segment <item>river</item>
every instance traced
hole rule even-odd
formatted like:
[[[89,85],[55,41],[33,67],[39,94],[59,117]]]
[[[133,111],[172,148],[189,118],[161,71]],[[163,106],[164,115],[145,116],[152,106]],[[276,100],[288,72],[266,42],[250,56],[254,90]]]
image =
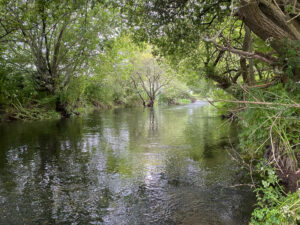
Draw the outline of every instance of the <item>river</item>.
[[[95,112],[87,116],[69,119],[41,121],[4,123],[0,125],[0,224],[7,225],[34,224],[90,224],[113,225],[171,225],[175,224],[188,225],[239,225],[248,224],[255,198],[249,187],[236,185],[243,181],[243,174],[227,152],[237,140],[237,128],[225,122],[216,116],[215,109],[203,102],[197,101],[196,103],[182,106],[157,107],[153,110],[140,108],[126,109],[118,109],[102,112]]]

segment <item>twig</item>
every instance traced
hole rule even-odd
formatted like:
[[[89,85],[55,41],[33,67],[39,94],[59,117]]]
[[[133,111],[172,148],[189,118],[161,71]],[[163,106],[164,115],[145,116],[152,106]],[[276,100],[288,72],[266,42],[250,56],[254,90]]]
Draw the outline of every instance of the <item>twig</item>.
[[[252,164],[253,160],[253,156],[251,154],[251,159],[250,164],[246,163],[240,154],[235,150],[233,146],[230,138],[228,137],[230,145],[231,145],[231,150],[240,158],[239,160],[233,156],[230,152],[227,151],[229,155],[234,159],[232,160],[238,161],[236,162],[241,163],[250,169],[249,170],[249,171],[252,184],[251,186],[255,188],[256,187],[255,184],[253,177]]]
[[[251,188],[255,188],[255,185],[251,184],[237,184],[229,186],[231,188],[242,186],[250,186]]]
[[[271,146],[272,148],[273,158],[276,163],[276,165],[277,165],[279,169],[282,173],[283,175],[283,172],[276,158],[275,151],[275,149],[272,136],[272,131],[273,127],[275,124],[277,120],[280,116],[282,113],[282,111],[280,111],[277,115],[275,119],[270,127],[270,131],[269,131]]]
[[[285,22],[289,23],[293,20],[300,16],[300,13],[297,14],[297,15]]]

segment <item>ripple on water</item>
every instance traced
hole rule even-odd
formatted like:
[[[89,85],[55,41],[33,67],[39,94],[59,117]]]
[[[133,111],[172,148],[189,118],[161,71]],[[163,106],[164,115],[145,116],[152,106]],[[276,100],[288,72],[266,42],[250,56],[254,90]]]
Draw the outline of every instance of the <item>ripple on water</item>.
[[[197,102],[186,106],[162,107],[154,110],[142,109],[120,109],[92,114],[84,118],[28,123],[19,122],[1,125],[0,150],[0,224],[90,224],[113,225],[167,225],[180,224],[184,225],[215,224],[242,225],[248,222],[254,197],[251,190],[243,187],[229,188],[233,185],[240,182],[236,172],[238,168],[227,155],[225,148],[229,145],[228,136],[234,141],[236,136],[234,126],[230,127],[214,116],[215,112],[204,102]]]

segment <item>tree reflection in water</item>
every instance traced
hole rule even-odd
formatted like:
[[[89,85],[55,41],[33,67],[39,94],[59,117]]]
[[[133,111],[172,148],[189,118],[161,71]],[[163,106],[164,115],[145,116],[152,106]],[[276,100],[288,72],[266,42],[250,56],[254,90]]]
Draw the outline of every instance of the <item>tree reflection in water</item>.
[[[232,188],[229,187],[239,181],[236,175],[237,167],[227,155],[224,149],[228,144],[228,137],[236,137],[234,129],[228,125],[220,126],[222,121],[215,117],[212,109],[197,103],[193,105],[148,109],[120,109],[92,114],[84,118],[53,121],[31,122],[19,122],[0,125],[0,224],[152,224],[246,224],[251,212],[251,204],[254,198],[250,190],[242,187]]]

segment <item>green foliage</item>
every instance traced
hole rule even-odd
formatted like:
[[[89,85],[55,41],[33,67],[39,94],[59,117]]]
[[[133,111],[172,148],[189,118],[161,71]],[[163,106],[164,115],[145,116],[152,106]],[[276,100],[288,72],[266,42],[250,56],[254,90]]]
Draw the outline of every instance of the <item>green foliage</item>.
[[[75,77],[70,81],[68,86],[66,89],[59,93],[59,101],[66,111],[67,114],[78,113],[79,113],[77,110],[84,106],[85,102],[85,97],[84,95],[86,87],[86,79],[83,75],[79,77]]]
[[[251,220],[252,224],[295,224],[299,218],[300,202],[299,193],[292,193],[286,194],[280,184],[280,181],[277,176],[285,179],[289,179],[288,173],[293,173],[299,169],[299,141],[300,125],[299,120],[300,112],[299,108],[293,106],[295,102],[299,101],[298,97],[288,92],[284,86],[280,84],[271,87],[266,90],[253,89],[245,91],[245,98],[249,101],[258,102],[265,102],[272,103],[269,105],[251,104],[241,105],[242,111],[237,116],[241,119],[239,123],[242,128],[239,136],[241,152],[244,160],[250,164],[252,169],[252,174],[260,176],[260,182],[255,190],[257,197],[257,207],[253,212]],[[292,180],[288,182],[296,182]]]
[[[0,11],[1,21],[0,30],[2,39],[0,49],[2,50],[3,64],[10,65],[12,74],[17,71],[30,77],[34,83],[36,91],[46,91],[52,94],[57,94],[65,89],[69,84],[73,77],[78,77],[82,75],[90,75],[89,65],[91,60],[101,53],[104,49],[114,37],[116,32],[115,27],[119,20],[116,17],[117,10],[110,7],[110,5],[103,2],[89,1],[47,1],[43,0],[31,1],[25,1],[18,0],[14,1],[0,0]]]
[[[178,102],[180,104],[187,104],[191,103],[191,99],[179,99]]]
[[[13,69],[8,67],[2,67],[0,74],[0,105],[3,109],[4,119],[14,119],[31,120],[35,120],[55,118],[59,118],[59,114],[55,110],[55,96],[50,96],[46,93],[36,91],[35,85],[33,81],[28,74],[17,71],[13,71]]]
[[[263,224],[268,225],[276,225],[274,224],[283,225],[291,225],[295,224],[300,221],[300,191],[293,193],[285,194],[282,187],[280,186],[279,181],[273,168],[269,167],[264,164],[259,164],[258,168],[262,177],[261,184],[255,190],[257,198],[257,207],[252,214],[251,224],[255,225],[259,225]]]
[[[282,41],[283,46],[284,44],[283,53],[280,58],[282,64],[286,67],[285,71],[285,75],[286,89],[294,94],[296,98],[300,99],[300,87],[299,83],[300,75],[300,59],[299,54],[300,42],[292,40],[293,41],[283,40]]]
[[[161,91],[161,92],[158,99],[159,103],[170,104],[186,104],[191,102],[191,95],[189,92],[189,88],[183,83],[178,80],[174,79],[169,86],[169,87]]]
[[[0,104],[9,104],[15,100],[16,99],[17,99],[22,103],[27,103],[29,99],[34,98],[36,97],[37,93],[34,86],[34,82],[30,79],[27,79],[27,74],[23,73],[19,71],[13,71],[13,68],[3,67],[0,70]]]
[[[299,121],[300,109],[293,107],[287,107],[287,105],[293,105],[296,100],[295,96],[290,96],[281,84],[276,86],[272,87],[267,91],[253,90],[246,96],[249,101],[271,102],[275,105],[268,106],[254,105],[247,105],[246,110],[239,114],[243,119],[240,124],[245,128],[240,134],[241,143],[241,147],[246,155],[257,158],[264,157],[267,148],[271,148],[274,144],[276,149],[276,154],[280,154],[283,157],[289,159],[286,166],[290,169],[295,169],[297,164],[295,155],[298,150],[297,144],[299,140]]]
[[[300,101],[300,72],[299,41],[282,40],[278,46],[282,46],[280,58],[273,66],[254,59],[247,58],[249,73],[254,72],[254,81],[272,82],[274,86],[264,89],[250,87],[241,71],[240,60],[246,56],[223,51],[224,48],[239,51],[243,49],[244,23],[240,20],[234,20],[230,17],[233,2],[220,0],[213,1],[159,0],[97,1],[91,0],[61,1],[57,0],[47,1],[0,0],[0,52],[0,106],[10,119],[34,120],[38,119],[59,118],[58,111],[65,116],[82,114],[90,107],[109,107],[122,104],[128,106],[144,103],[157,97],[160,103],[175,104],[188,103],[191,98],[190,90],[204,97],[227,100],[244,100],[269,104],[241,104],[232,113],[240,119],[239,123],[242,129],[239,133],[241,153],[244,162],[249,164],[254,175],[260,175],[260,181],[255,191],[257,196],[257,207],[252,215],[251,224],[295,224],[299,217],[299,192],[286,194],[281,186],[277,174],[299,171],[299,157],[300,109],[292,106]],[[270,50],[274,48],[271,39],[264,40],[252,35],[252,50],[257,56],[273,59],[276,54]],[[221,109],[221,114],[227,115],[235,105],[219,102],[214,105]],[[286,12],[295,13],[295,7],[287,3],[284,7]],[[120,32],[122,27],[132,31],[133,37],[124,31]],[[271,66],[282,70],[277,76]],[[210,41],[203,42],[204,37],[215,37]],[[120,25],[122,19],[128,22],[125,26]],[[281,84],[274,85],[279,76]],[[125,168],[121,161],[120,170]],[[120,8],[113,7],[120,4]]]
[[[106,81],[105,80],[101,80],[91,79],[90,81],[89,79],[85,92],[87,99],[87,100],[96,106],[103,104],[108,104],[111,102],[113,102],[113,89],[111,89],[111,85]]]
[[[230,2],[218,1],[213,2],[207,1],[191,1],[181,0],[177,1],[167,0],[144,0],[140,1],[136,0],[130,0],[125,2],[127,4],[122,5],[122,9],[125,13],[130,26],[132,27],[135,39],[149,42],[154,45],[159,47],[163,55],[185,55],[197,48],[203,32],[210,34],[210,24],[222,23],[225,17],[230,11]]]

